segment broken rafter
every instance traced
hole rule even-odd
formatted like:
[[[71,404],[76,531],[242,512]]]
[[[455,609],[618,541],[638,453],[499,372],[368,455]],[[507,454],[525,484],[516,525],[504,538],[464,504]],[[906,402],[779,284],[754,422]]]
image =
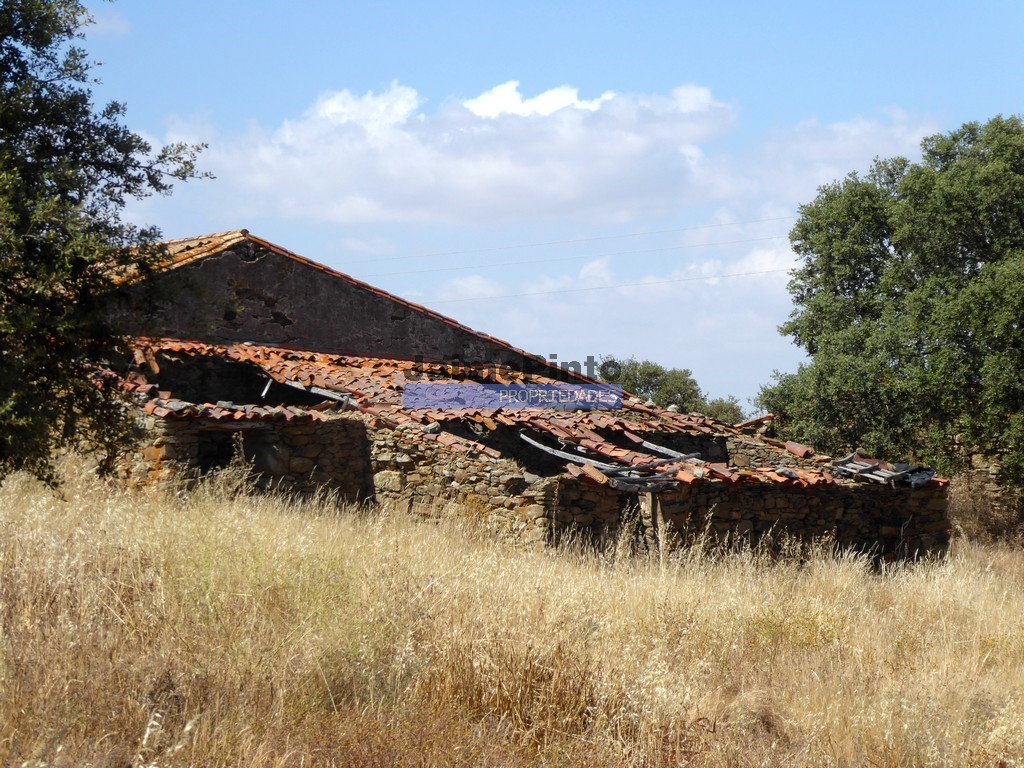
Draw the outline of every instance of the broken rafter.
[[[343,410],[351,408],[380,420],[392,428],[396,428],[400,425],[399,421],[389,415],[360,404],[349,394],[342,394],[313,385],[307,386],[298,381],[282,377],[279,383],[339,402],[343,406]]]
[[[850,455],[833,463],[833,472],[850,477],[867,479],[882,484],[893,483],[906,479],[917,467],[904,470],[888,470],[881,467],[877,461],[857,461],[857,454]]]
[[[646,448],[662,455],[670,457],[674,459],[682,460],[695,465],[702,465],[707,462],[699,458],[699,453],[686,454],[663,446],[658,445],[646,440],[641,440],[641,445]]]
[[[520,437],[529,444],[545,452],[571,462],[570,466],[580,464],[584,465],[572,474],[588,476],[597,483],[606,484],[617,490],[632,492],[659,492],[676,487],[675,470],[645,477],[634,474],[627,474],[675,463],[679,459],[671,459],[633,466],[615,466],[586,457],[573,454],[546,446],[520,432]]]
[[[294,388],[298,389],[336,401],[340,403],[346,408],[352,404],[351,397],[347,394],[340,394],[336,392],[313,385],[307,386],[298,381],[286,378],[282,378],[281,383]]]
[[[609,479],[609,486],[617,490],[634,493],[646,492],[655,493],[673,489],[679,484],[675,481],[661,480],[657,480],[653,478],[638,480],[631,480],[616,478]]]
[[[619,467],[610,472],[615,475],[625,475],[637,472],[648,471],[668,465],[680,461],[675,458],[669,458],[648,463]]]
[[[212,431],[234,433],[240,431],[268,431],[272,429],[271,425],[261,421],[220,421],[202,417],[195,418],[195,421],[199,426],[200,431],[205,432],[214,432]]]
[[[616,471],[622,468],[586,457],[552,448],[541,443],[531,438],[524,433],[520,433],[520,438],[527,443],[543,451],[560,458],[576,463],[586,464],[603,470]]]

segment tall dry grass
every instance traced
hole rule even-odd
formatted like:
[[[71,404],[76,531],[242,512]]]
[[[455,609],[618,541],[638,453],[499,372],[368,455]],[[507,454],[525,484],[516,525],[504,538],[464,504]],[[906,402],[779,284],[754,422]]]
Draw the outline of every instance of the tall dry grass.
[[[25,477],[13,477],[0,490],[0,764],[18,766],[473,766],[1016,765],[1024,758],[1024,557],[1018,550],[964,546],[948,561],[875,572],[865,560],[815,551],[800,560],[769,561],[754,553],[682,553],[662,559],[631,556],[624,545],[606,552],[530,552],[510,547],[465,524],[338,508],[325,500],[296,505],[278,499],[235,496],[216,483],[185,497],[131,495],[78,474],[57,497]]]

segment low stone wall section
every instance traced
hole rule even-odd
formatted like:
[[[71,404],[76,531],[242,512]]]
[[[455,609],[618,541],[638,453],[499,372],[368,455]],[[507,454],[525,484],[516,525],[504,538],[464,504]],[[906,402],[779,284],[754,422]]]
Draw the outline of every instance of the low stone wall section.
[[[337,419],[321,422],[278,422],[237,424],[200,420],[154,419],[150,418],[148,443],[141,451],[141,461],[127,468],[126,472],[134,483],[156,484],[176,478],[193,478],[225,467],[240,446],[246,461],[259,474],[257,485],[261,488],[310,493],[323,489],[334,492],[345,499],[358,500],[373,496],[366,425],[361,420]]]
[[[1017,536],[1024,532],[1024,491],[1009,486],[1005,481],[1000,463],[993,457],[975,454],[970,457],[970,466],[951,478],[950,489],[951,512],[958,525],[967,536],[984,538],[989,537]]]
[[[656,495],[653,505],[650,497],[618,491],[576,478],[551,478],[543,495],[535,488],[528,492],[537,495],[526,509],[536,540],[557,540],[571,530],[596,540],[616,535],[625,515],[637,514],[646,546],[653,550],[664,542],[674,546],[704,535],[712,541],[741,541],[752,544],[785,536],[804,541],[830,537],[842,548],[865,552],[884,559],[917,557],[947,552],[951,535],[946,486],[934,485],[918,489],[845,481],[811,487],[768,484],[741,485],[716,481],[698,482]]]
[[[440,508],[456,504],[462,512],[476,518],[502,533],[516,539],[531,541],[546,541],[546,530],[534,526],[529,508],[547,480],[527,472],[515,460],[492,456],[474,449],[467,441],[458,441],[452,446],[439,441],[414,426],[405,425],[399,428],[373,427],[368,429],[374,496],[379,503],[404,504],[414,511],[434,512]]]
[[[761,442],[751,440],[737,436],[729,436],[726,441],[730,465],[739,468],[758,467],[814,469],[822,469],[823,462],[813,454],[806,458],[800,458],[790,452],[773,447]]]
[[[905,486],[892,487],[878,484],[840,481],[833,484],[804,487],[793,485],[733,485],[722,482],[698,483],[660,494],[657,503],[641,503],[640,508],[646,541],[653,548],[663,539],[687,540],[706,534],[714,540],[739,538],[754,543],[784,535],[805,541],[831,536],[840,547],[869,553],[876,556],[904,558],[943,553],[948,549],[951,527],[947,510],[946,486],[936,485],[916,489]]]

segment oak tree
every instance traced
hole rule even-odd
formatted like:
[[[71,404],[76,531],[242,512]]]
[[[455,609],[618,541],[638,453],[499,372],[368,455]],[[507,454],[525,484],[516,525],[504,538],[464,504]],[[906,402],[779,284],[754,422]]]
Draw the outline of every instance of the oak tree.
[[[92,64],[80,44],[83,28],[92,20],[79,0],[5,0],[0,6],[0,481],[9,472],[24,468],[52,481],[54,450],[72,446],[112,452],[128,438],[132,421],[117,390],[96,380],[97,367],[117,355],[124,341],[103,308],[103,299],[128,270],[144,268],[158,256],[156,228],[140,229],[120,219],[126,200],[169,191],[173,181],[194,177],[197,147],[176,144],[154,151],[146,141],[123,125],[124,107],[118,103],[95,107],[90,89]]]
[[[606,356],[602,357],[600,370],[602,379],[612,384],[620,385],[624,390],[663,407],[676,406],[683,413],[697,412],[726,423],[737,423],[746,418],[737,399],[731,396],[708,401],[689,369],[667,368],[660,364],[647,360],[638,360],[634,357],[623,359]]]
[[[876,160],[866,175],[853,174],[821,188],[815,200],[803,206],[790,238],[801,261],[789,285],[796,309],[781,330],[807,351],[811,360],[794,373],[778,375],[760,394],[759,405],[780,415],[784,433],[835,453],[859,446],[872,453],[929,461],[948,472],[962,466],[975,451],[1001,460],[1007,483],[1024,485],[1024,266],[1024,124],[1020,117],[997,117],[985,123],[969,123],[949,133],[925,138],[919,162],[898,158]]]

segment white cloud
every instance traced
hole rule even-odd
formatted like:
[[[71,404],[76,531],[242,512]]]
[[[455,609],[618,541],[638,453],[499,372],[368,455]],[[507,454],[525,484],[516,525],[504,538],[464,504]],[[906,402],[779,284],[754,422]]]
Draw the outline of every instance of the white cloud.
[[[348,89],[321,95],[302,121],[284,123],[280,132],[282,140],[286,143],[313,137],[318,133],[328,133],[332,127],[351,125],[361,126],[368,135],[379,135],[390,128],[407,122],[420,106],[421,100],[415,90],[392,82],[388,90],[380,95],[369,93],[363,96],[355,96]]]
[[[828,124],[812,119],[775,131],[745,147],[728,151],[717,142],[732,129],[736,112],[701,85],[683,85],[667,93],[604,93],[587,100],[572,86],[558,86],[530,97],[512,80],[467,100],[447,99],[431,110],[416,89],[394,82],[382,91],[358,94],[345,90],[321,94],[303,115],[285,120],[271,131],[257,125],[241,136],[218,136],[200,126],[190,138],[210,143],[202,164],[216,175],[217,197],[250,219],[272,217],[339,224],[400,222],[489,226],[521,221],[574,222],[600,226],[645,221],[693,206],[747,209],[759,205],[790,211],[812,198],[818,186],[867,165],[874,156],[915,153],[921,137],[937,128],[893,109],[874,118],[858,117]]]
[[[786,282],[788,278],[785,273],[797,266],[798,259],[791,249],[784,242],[777,246],[766,248],[754,248],[748,252],[729,269],[733,274],[760,273],[773,273],[781,275],[780,281]]]
[[[809,202],[819,186],[844,177],[852,171],[866,171],[874,157],[906,156],[914,159],[919,155],[921,138],[940,130],[940,126],[931,120],[913,118],[900,110],[892,109],[885,112],[877,119],[856,116],[846,121],[823,123],[813,118],[802,121],[792,127],[778,130],[767,136],[750,151],[723,160],[722,178],[738,178],[744,171],[746,182],[760,192],[778,199]]]
[[[606,92],[594,100],[580,100],[578,90],[569,86],[561,86],[544,92],[533,98],[525,99],[519,91],[519,81],[510,81],[493,88],[477,97],[463,102],[464,106],[479,117],[494,118],[505,114],[523,116],[535,115],[547,116],[561,109],[570,108],[582,109],[593,112],[598,110],[603,102],[611,100],[615,95],[611,92]]]
[[[542,355],[557,354],[559,360],[577,360],[609,354],[654,360],[671,367],[689,368],[710,397],[734,393],[745,400],[767,382],[773,369],[794,370],[804,355],[775,331],[792,310],[786,286],[795,256],[784,239],[772,243],[716,249],[685,261],[662,269],[647,259],[606,257],[596,258],[563,275],[506,273],[497,279],[478,275],[453,280],[417,299],[467,324]]]
[[[375,256],[390,256],[398,253],[398,245],[391,240],[382,236],[363,238],[344,238],[339,242],[342,252],[364,254]]]
[[[431,291],[429,298],[501,297],[519,294],[539,294],[477,301],[437,302],[437,309],[468,324],[542,355],[556,354],[559,360],[585,361],[586,357],[608,354],[654,360],[671,367],[689,368],[710,397],[734,393],[744,399],[755,394],[759,386],[767,382],[773,369],[794,370],[803,354],[775,331],[791,310],[785,286],[795,257],[785,243],[775,246],[746,249],[734,257],[712,256],[666,272],[636,270],[628,262],[615,265],[607,258],[595,259],[569,275],[526,278],[520,275],[498,280],[476,276],[450,281],[439,291]],[[725,276],[758,272],[742,278]]]
[[[424,99],[412,88],[394,83],[380,93],[355,94],[346,90],[321,95],[303,116],[285,121],[271,132],[258,127],[241,137],[213,137],[203,162],[218,177],[221,194],[252,213],[342,223],[369,222],[415,222],[488,223],[540,218],[594,221],[626,221],[701,200],[706,183],[705,159],[700,143],[723,135],[733,121],[732,109],[714,99],[708,89],[687,85],[667,94],[603,94],[593,99],[581,99],[576,89],[564,85],[526,99],[512,81],[467,101],[446,100],[435,111],[424,111]]]
[[[451,301],[463,301],[471,299],[486,298],[502,295],[505,289],[500,282],[477,275],[472,276],[456,278],[447,282],[438,292],[431,294],[434,298],[438,299],[441,303]],[[422,300],[421,296],[415,300]]]

